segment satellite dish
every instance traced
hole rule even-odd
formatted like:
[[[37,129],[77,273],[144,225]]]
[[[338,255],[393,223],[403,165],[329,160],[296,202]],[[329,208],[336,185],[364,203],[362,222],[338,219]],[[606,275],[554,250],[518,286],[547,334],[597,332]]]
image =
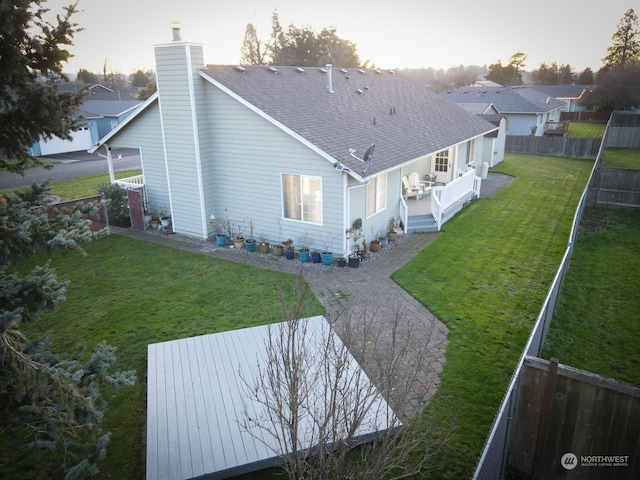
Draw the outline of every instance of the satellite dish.
[[[372,144],[367,150],[365,153],[363,160],[364,162],[368,162],[373,153],[375,149],[375,144]]]

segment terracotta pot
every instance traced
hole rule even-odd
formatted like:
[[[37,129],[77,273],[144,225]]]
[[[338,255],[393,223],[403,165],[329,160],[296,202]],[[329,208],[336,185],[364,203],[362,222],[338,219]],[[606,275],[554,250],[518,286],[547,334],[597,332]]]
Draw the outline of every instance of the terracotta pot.
[[[244,238],[242,237],[238,238],[234,238],[233,240],[234,246],[236,249],[242,249],[244,246]]]
[[[282,245],[274,245],[273,248],[273,254],[276,256],[283,256],[284,254],[284,246]]]
[[[370,250],[373,252],[377,252],[381,249],[381,245],[379,241],[375,240],[374,240],[370,242]]]

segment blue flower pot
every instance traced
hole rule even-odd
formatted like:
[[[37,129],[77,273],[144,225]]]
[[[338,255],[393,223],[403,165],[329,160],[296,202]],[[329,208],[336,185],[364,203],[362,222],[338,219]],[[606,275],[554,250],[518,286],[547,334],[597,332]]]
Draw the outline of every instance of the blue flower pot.
[[[300,250],[298,253],[299,258],[301,262],[305,263],[309,261],[310,255],[310,253],[308,249],[306,250]]]
[[[246,250],[250,252],[254,252],[256,248],[256,243],[254,239],[249,239],[245,241],[245,246]]]
[[[321,255],[321,260],[322,264],[326,266],[330,266],[332,264],[333,256],[332,252],[322,252]]]
[[[216,240],[217,246],[224,246],[226,243],[227,237],[224,235],[216,235]]]

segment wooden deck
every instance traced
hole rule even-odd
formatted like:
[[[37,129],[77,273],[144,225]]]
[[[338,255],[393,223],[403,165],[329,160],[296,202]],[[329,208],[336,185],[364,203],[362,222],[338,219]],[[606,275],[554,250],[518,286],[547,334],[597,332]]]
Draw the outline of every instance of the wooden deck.
[[[180,480],[198,477],[211,478],[224,478],[262,469],[278,463],[277,447],[273,439],[265,438],[260,430],[248,432],[239,425],[244,421],[245,406],[256,414],[254,418],[260,418],[260,406],[244,395],[241,378],[252,379],[258,375],[258,364],[264,365],[266,357],[265,342],[270,334],[267,325],[148,345],[146,479]],[[385,428],[385,422],[395,417],[381,396],[376,393],[375,405],[371,410],[373,417],[362,423],[375,426],[362,433],[363,437]],[[305,319],[308,323],[307,331],[317,335],[334,335],[323,316]],[[356,361],[351,357],[352,368],[360,368]]]

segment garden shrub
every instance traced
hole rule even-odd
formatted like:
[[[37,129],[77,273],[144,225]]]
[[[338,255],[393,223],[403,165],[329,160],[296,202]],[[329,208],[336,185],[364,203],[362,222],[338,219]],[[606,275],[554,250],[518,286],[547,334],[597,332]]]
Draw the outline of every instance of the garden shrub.
[[[110,226],[111,225],[122,227],[130,227],[131,225],[127,194],[126,190],[118,185],[114,184],[103,184],[98,187],[97,193],[103,194],[106,202]]]

